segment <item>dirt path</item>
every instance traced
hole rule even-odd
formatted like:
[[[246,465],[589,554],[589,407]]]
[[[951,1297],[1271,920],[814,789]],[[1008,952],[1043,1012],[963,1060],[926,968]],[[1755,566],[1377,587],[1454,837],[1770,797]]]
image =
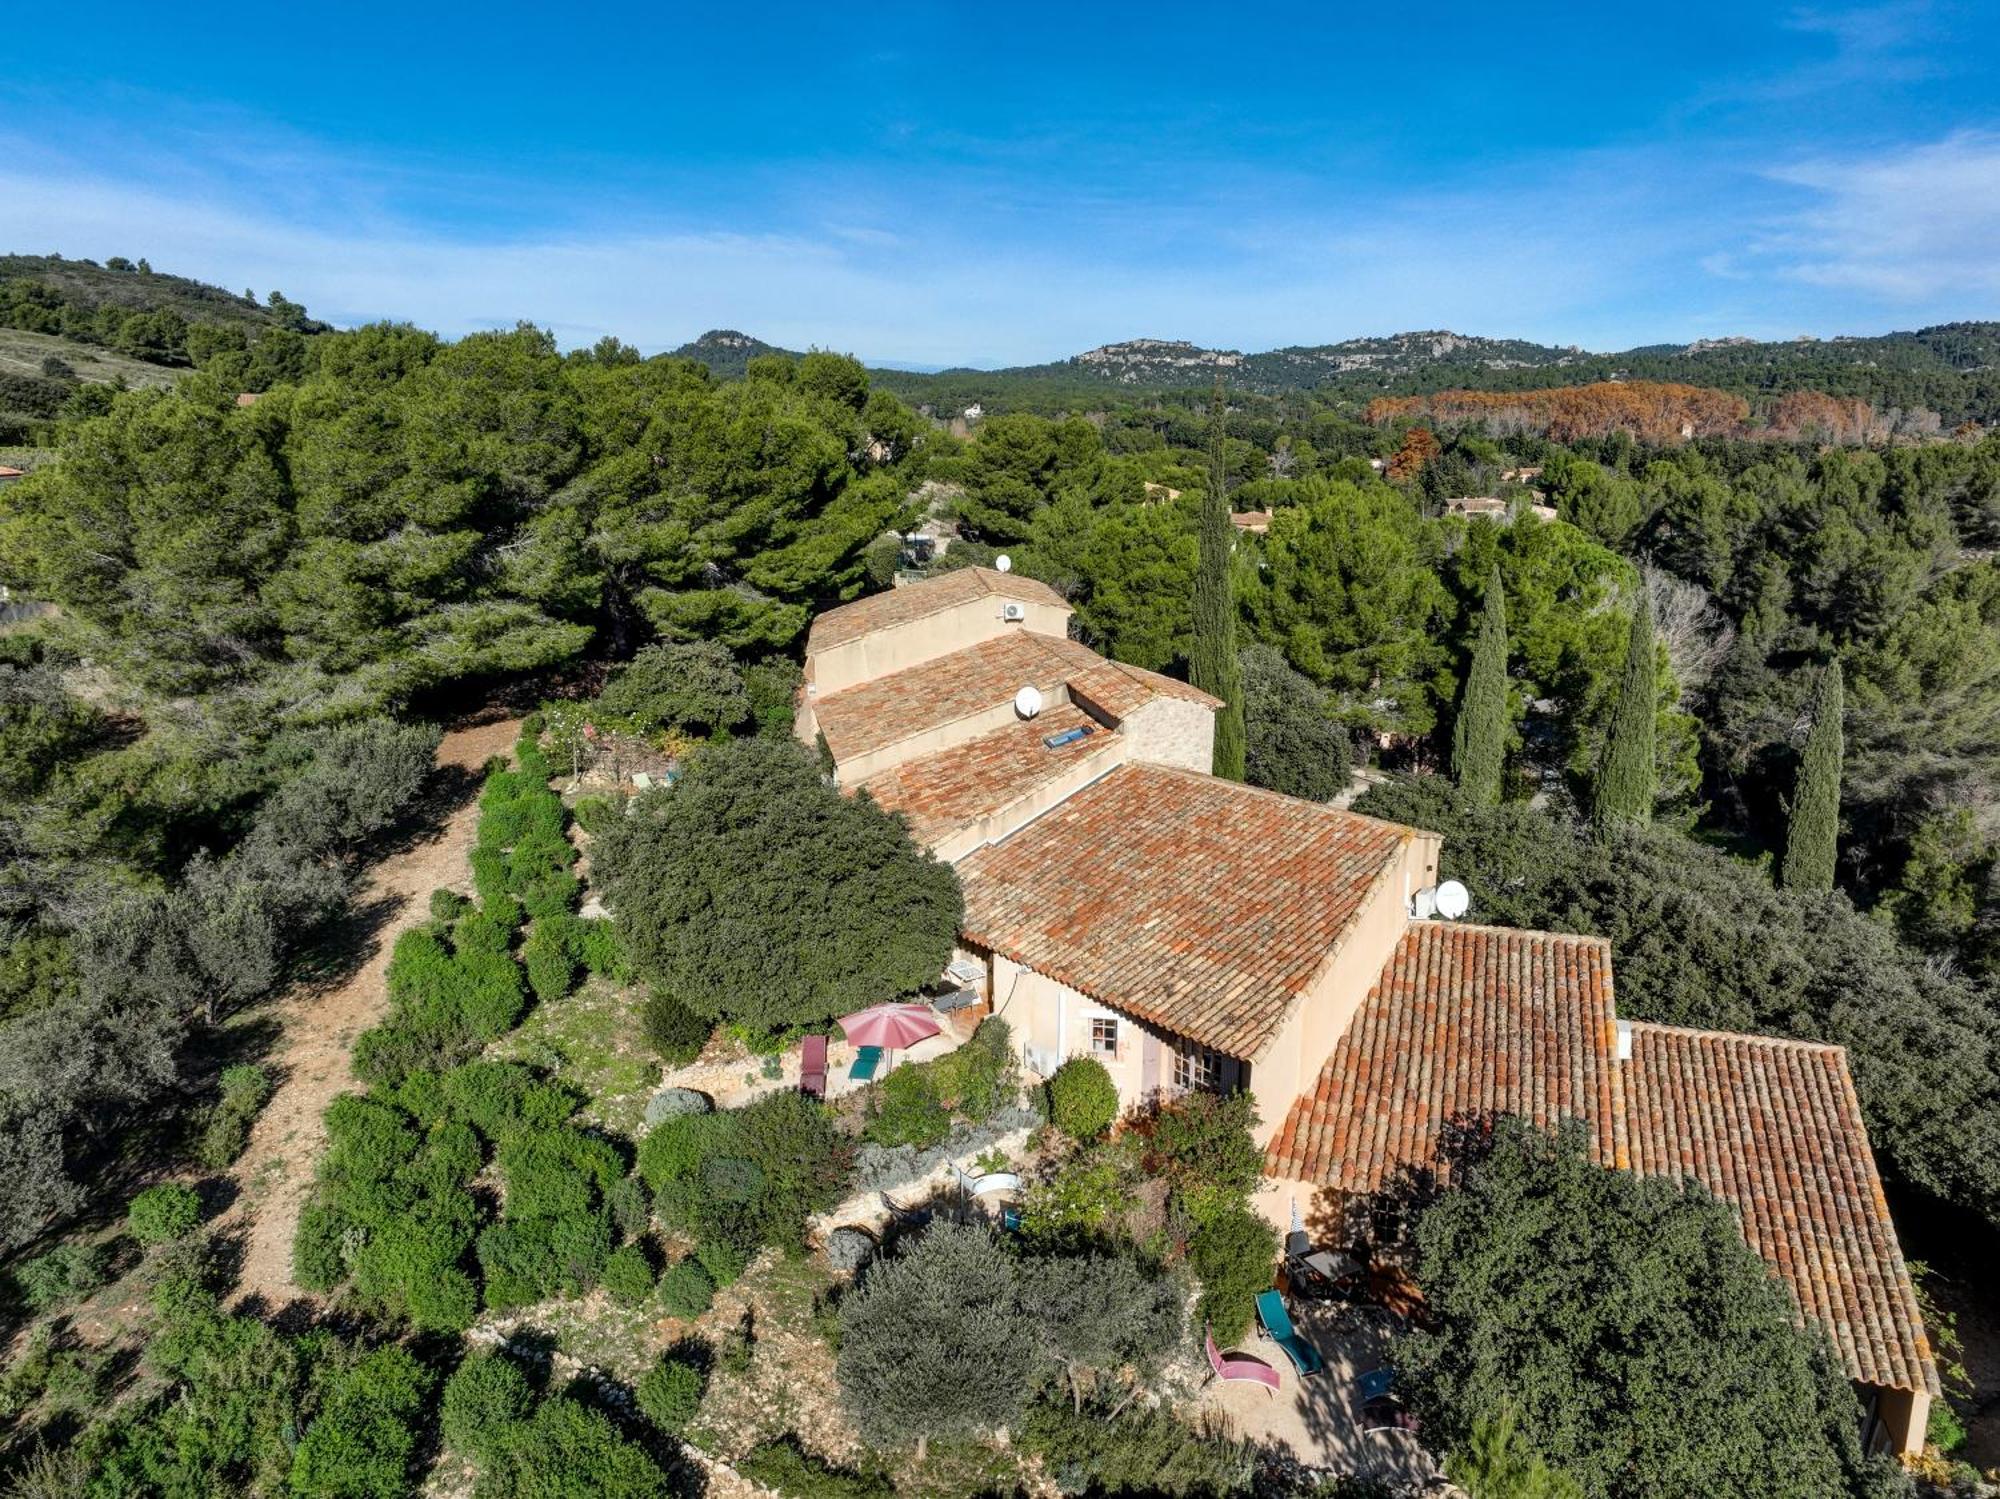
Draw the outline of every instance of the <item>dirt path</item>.
[[[239,1303],[260,1302],[268,1315],[306,1297],[291,1279],[291,1249],[294,1232],[325,1140],[321,1116],[335,1096],[356,1087],[348,1066],[355,1037],[378,1021],[386,1007],[386,969],[397,936],[426,918],[429,893],[438,887],[468,889],[468,856],[475,832],[477,781],[471,778],[488,758],[509,751],[518,735],[519,720],[507,719],[446,734],[437,753],[440,770],[459,772],[457,794],[440,812],[437,826],[383,857],[362,879],[352,902],[356,949],[337,981],[296,985],[275,1012],[283,1031],[269,1059],[281,1081],[253,1130],[248,1148],[233,1172],[240,1194],[215,1228],[244,1236],[237,1292]]]

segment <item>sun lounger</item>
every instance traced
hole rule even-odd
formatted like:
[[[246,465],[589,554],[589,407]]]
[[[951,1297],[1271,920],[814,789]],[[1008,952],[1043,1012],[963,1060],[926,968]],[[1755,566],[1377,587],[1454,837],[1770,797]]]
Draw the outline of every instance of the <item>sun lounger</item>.
[[[1394,1382],[1393,1370],[1387,1367],[1381,1367],[1363,1374],[1358,1381],[1359,1394],[1364,1402],[1381,1399],[1390,1393]]]
[[[856,1057],[849,1069],[849,1080],[864,1082],[872,1080],[879,1069],[883,1059],[883,1048],[875,1046],[863,1046],[858,1049]]]
[[[1205,1329],[1205,1345],[1206,1353],[1215,1377],[1224,1381],[1249,1381],[1261,1383],[1274,1395],[1280,1385],[1280,1375],[1276,1369],[1258,1359],[1239,1353],[1224,1355],[1216,1347],[1211,1331]]]
[[[802,1046],[801,1074],[799,1086],[801,1091],[813,1097],[824,1098],[827,1089],[828,1041],[824,1035],[810,1035],[805,1037]]]
[[[1258,1319],[1266,1333],[1288,1357],[1302,1378],[1315,1374],[1324,1369],[1324,1360],[1316,1348],[1297,1333],[1280,1293],[1274,1289],[1259,1293],[1256,1302]]]

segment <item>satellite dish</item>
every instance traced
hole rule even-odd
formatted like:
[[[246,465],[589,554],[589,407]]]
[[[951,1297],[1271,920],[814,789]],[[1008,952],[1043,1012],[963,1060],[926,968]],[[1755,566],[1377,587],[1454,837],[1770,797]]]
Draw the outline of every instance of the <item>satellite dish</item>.
[[[1043,706],[1043,697],[1039,689],[1032,685],[1025,685],[1016,693],[1014,700],[1014,706],[1017,713],[1022,719],[1031,719],[1038,715]]]
[[[1414,919],[1425,920],[1429,919],[1436,913],[1436,887],[1425,886],[1419,889],[1411,898],[1411,912]]]
[[[994,564],[995,570],[1001,573],[1006,573],[1010,571],[1012,566],[1011,556],[1007,554],[1000,554],[995,559]]]
[[[1449,920],[1455,920],[1464,916],[1469,908],[1469,893],[1465,885],[1455,880],[1449,880],[1440,884],[1435,890],[1435,903],[1438,914]]]

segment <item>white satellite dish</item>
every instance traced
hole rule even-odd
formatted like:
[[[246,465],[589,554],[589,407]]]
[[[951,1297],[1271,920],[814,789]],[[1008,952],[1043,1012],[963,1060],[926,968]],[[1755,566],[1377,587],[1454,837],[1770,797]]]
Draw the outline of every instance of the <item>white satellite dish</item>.
[[[1438,914],[1449,920],[1456,920],[1464,916],[1469,908],[1469,893],[1465,885],[1455,880],[1447,880],[1440,884],[1435,890],[1435,903]]]
[[[1414,919],[1429,920],[1436,912],[1436,887],[1427,886],[1419,889],[1411,898],[1411,913]]]
[[[1032,685],[1025,685],[1016,693],[1014,700],[1014,706],[1017,713],[1022,719],[1031,719],[1038,715],[1043,706],[1043,697],[1039,689]]]
[[[995,558],[994,565],[996,571],[1003,573],[1010,572],[1012,565],[1011,555],[1001,554]]]

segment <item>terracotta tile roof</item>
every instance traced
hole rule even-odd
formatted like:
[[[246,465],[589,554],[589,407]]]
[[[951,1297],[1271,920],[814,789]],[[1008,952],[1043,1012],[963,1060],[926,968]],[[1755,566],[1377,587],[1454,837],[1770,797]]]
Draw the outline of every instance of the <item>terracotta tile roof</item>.
[[[975,852],[957,865],[965,895],[964,937],[1185,1038],[1244,1059],[1256,1056],[1347,929],[1376,881],[1414,831],[1193,772],[1129,763],[1090,785],[1006,839]]]
[[[1071,773],[1080,763],[1117,757],[1120,740],[1076,707],[1065,705],[1042,712],[1034,720],[1014,723],[949,750],[905,763],[860,783],[883,807],[905,814],[918,841],[932,845],[956,829],[1017,802],[1041,786]],[[1050,750],[1044,739],[1086,725],[1096,731],[1070,744]]]
[[[1412,922],[1310,1090],[1300,1095],[1266,1154],[1269,1173],[1351,1192],[1374,1192],[1402,1166],[1436,1167],[1440,1141],[1455,1120],[1502,1112],[1522,1115],[1546,1126],[1568,1117],[1588,1126],[1599,1161],[1622,1164],[1622,1111],[1615,1048],[1611,953],[1602,939],[1428,921]]]
[[[1019,629],[951,654],[814,700],[814,714],[837,763],[1009,703],[1022,685],[1035,685],[1051,700],[1070,682],[1113,718],[1120,718],[1155,695],[1174,695],[1218,707],[1218,702],[1183,682],[1102,658],[1080,643]]]
[[[1272,522],[1272,513],[1268,511],[1234,512],[1231,517],[1232,522],[1238,529],[1253,532],[1267,532]]]
[[[1938,1392],[1937,1377],[1913,1289],[1872,1156],[1845,1054],[1840,1047],[1634,1023],[1626,1093],[1632,1165],[1648,1175],[1691,1177],[1740,1210],[1746,1239],[1792,1288],[1803,1312],[1821,1322],[1855,1379],[1878,1385]]]
[[[913,584],[872,595],[818,614],[810,629],[807,650],[811,652],[844,644],[871,632],[914,622],[927,616],[987,596],[1068,608],[1066,601],[1046,584],[1014,574],[976,566],[946,572]]]

